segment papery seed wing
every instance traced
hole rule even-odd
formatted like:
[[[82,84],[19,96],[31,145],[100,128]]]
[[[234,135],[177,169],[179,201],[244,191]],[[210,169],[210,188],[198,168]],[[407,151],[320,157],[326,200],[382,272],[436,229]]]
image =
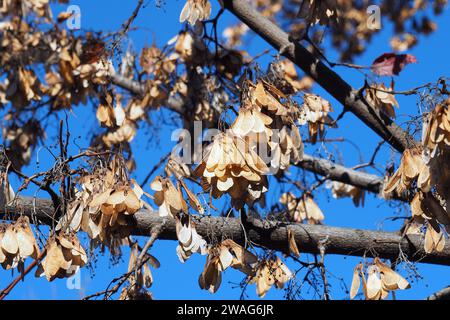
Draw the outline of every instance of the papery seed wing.
[[[13,225],[9,225],[4,233],[1,245],[4,251],[8,253],[14,255],[18,253],[19,247],[16,234]]]
[[[353,276],[351,285],[350,294],[350,299],[354,299],[356,296],[359,290],[360,286],[360,271],[362,266],[360,264],[354,268]]]

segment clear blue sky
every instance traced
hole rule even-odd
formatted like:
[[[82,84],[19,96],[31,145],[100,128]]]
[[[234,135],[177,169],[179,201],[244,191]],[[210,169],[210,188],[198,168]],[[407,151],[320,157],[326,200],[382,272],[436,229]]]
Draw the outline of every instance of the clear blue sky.
[[[197,281],[206,257],[195,255],[183,265],[179,262],[175,252],[176,242],[158,241],[151,252],[161,261],[161,269],[153,270],[154,284],[150,290],[156,299],[239,299],[240,289],[233,289],[233,283],[239,283],[243,278],[241,273],[231,270],[225,272],[220,290],[214,295],[200,289]],[[44,279],[35,279],[31,273],[10,295],[9,299],[77,299],[89,294],[105,289],[110,280],[124,273],[127,267],[128,251],[124,250],[123,261],[113,266],[108,253],[99,254],[92,271],[85,267],[81,272],[82,290],[69,290],[66,286],[66,280],[59,280],[49,283]],[[437,19],[439,30],[428,37],[420,37],[420,44],[411,51],[419,60],[418,64],[408,66],[396,80],[396,89],[403,90],[436,80],[441,76],[448,76],[450,64],[448,54],[450,49],[448,34],[450,30],[450,9]],[[398,210],[368,194],[364,208],[355,208],[349,199],[338,200],[332,199],[328,190],[322,190],[314,194],[326,217],[325,223],[329,225],[369,229],[398,230],[399,222],[384,221],[385,218],[399,214]],[[185,0],[166,1],[160,9],[154,4],[158,1],[145,1],[146,5],[134,23],[139,29],[130,33],[134,48],[138,50],[154,41],[163,45],[183,28],[177,20]],[[359,151],[367,161],[380,139],[352,115],[348,114],[339,124],[339,130],[328,130],[328,137],[345,137],[355,143],[357,147],[348,142],[308,148],[308,152],[313,153],[319,148],[323,151],[326,146],[332,152],[338,150],[342,154],[345,165],[350,166],[360,163]],[[134,8],[136,1],[102,0],[95,1],[79,0],[70,2],[81,7],[83,29],[114,31],[127,19]],[[160,158],[168,152],[174,144],[170,139],[171,128],[164,128],[157,137],[142,130],[132,144],[137,162],[138,170],[132,174],[140,181]],[[424,279],[412,282],[412,288],[397,294],[398,299],[420,299],[447,285],[450,273],[448,268],[418,264],[418,271]],[[346,285],[350,285],[353,267],[362,259],[330,255],[326,257],[326,266],[331,273],[332,295],[334,299],[348,299],[338,279],[342,277]],[[70,117],[72,137],[85,136],[97,126],[93,105],[75,107]],[[374,58],[382,53],[390,51],[389,42],[390,26],[386,25],[363,56],[356,59],[355,64],[370,65]],[[400,104],[397,123],[408,120],[407,115],[417,115],[416,97],[397,97]],[[355,87],[363,85],[363,76],[357,71],[340,68],[338,72]],[[39,170],[47,169],[52,161],[46,149],[36,149],[34,160],[39,156],[40,161]],[[270,47],[256,37],[249,36],[250,53],[258,53]],[[377,159],[380,164],[399,157],[385,146]],[[313,91],[330,100],[335,110],[335,117],[341,110],[341,106],[316,85]],[[9,272],[0,270],[0,287],[4,287],[12,278]],[[265,299],[283,299],[283,291],[271,289]],[[236,19],[227,13],[222,17],[219,28]],[[273,188],[267,198],[273,202],[277,200],[279,189]],[[257,298],[254,286],[249,286],[247,293],[250,298]],[[269,61],[270,55],[258,60],[264,69]],[[77,140],[78,145],[86,147],[89,143],[83,138]],[[400,271],[405,277],[413,274],[401,266]],[[52,130],[51,130],[45,145],[52,146]],[[36,171],[36,165],[34,161],[26,172]],[[63,10],[65,6],[55,6],[55,14]],[[312,292],[304,290],[304,298],[311,297]],[[13,184],[16,188],[20,182],[13,178]],[[77,153],[77,147],[72,143],[72,152]],[[212,0],[213,6],[217,10],[218,2]],[[333,51],[329,50],[328,55],[333,59]],[[399,215],[406,215],[409,211],[403,211]],[[310,259],[306,254],[301,259]],[[87,247],[88,243],[85,238],[83,242]],[[288,263],[294,270],[295,265]],[[297,277],[303,277],[303,271]],[[147,184],[145,190],[150,191]],[[155,116],[155,122],[160,118]]]

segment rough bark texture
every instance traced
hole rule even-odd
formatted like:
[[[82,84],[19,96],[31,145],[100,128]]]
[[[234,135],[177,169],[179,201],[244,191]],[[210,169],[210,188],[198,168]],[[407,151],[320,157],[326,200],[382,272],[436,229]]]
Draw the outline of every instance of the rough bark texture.
[[[428,300],[450,300],[450,286],[447,287],[433,294],[426,298]]]
[[[373,174],[357,171],[335,163],[325,159],[309,156],[311,155],[304,155],[303,160],[298,163],[297,166],[304,169],[324,177],[332,181],[336,181],[351,185],[375,194],[378,195],[382,192],[384,186],[384,182],[383,178]],[[389,199],[392,200],[397,200],[405,202],[410,202],[410,198],[408,194],[401,194],[393,193]]]
[[[375,193],[380,193],[383,185],[383,179],[375,175],[357,171],[348,168],[341,165],[339,165],[327,160],[314,157],[308,155],[304,155],[303,160],[296,166],[298,166],[304,169],[326,177],[331,180],[341,182]]]
[[[299,250],[305,253],[318,253],[318,243],[325,243],[326,253],[368,257],[377,256],[383,258],[396,260],[399,258],[426,263],[445,265],[450,265],[450,245],[448,241],[443,251],[426,255],[423,249],[423,239],[418,236],[409,236],[404,238],[394,233],[324,226],[322,225],[284,224],[249,218],[246,222],[236,218],[212,217],[208,216],[193,216],[198,233],[207,239],[211,235],[218,234],[222,237],[229,237],[242,244],[247,240],[259,246],[278,251],[288,252],[287,228],[291,229],[294,234]],[[19,214],[33,215],[42,223],[51,223],[54,212],[53,204],[50,200],[36,199],[25,197],[19,197],[14,206],[1,206],[0,215],[7,219],[12,219]],[[131,234],[148,236],[155,226],[164,225],[158,239],[171,240],[177,240],[175,222],[173,218],[161,218],[157,213],[146,210],[142,210],[135,214],[134,225],[131,226]]]
[[[354,114],[381,137],[396,149],[401,152],[406,148],[416,145],[414,138],[410,136],[400,127],[395,124],[391,119],[372,107],[364,98],[336,73],[319,60],[319,58],[314,55],[296,41],[292,42],[288,34],[283,31],[276,25],[257,11],[247,0],[224,0],[224,6],[256,33],[264,39],[277,50],[281,50],[283,55],[293,62],[316,81],[323,88],[344,106],[344,108]]]

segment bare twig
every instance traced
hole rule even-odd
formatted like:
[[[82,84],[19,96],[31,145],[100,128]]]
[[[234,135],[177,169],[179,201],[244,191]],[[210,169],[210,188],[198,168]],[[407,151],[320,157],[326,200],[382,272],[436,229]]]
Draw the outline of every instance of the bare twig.
[[[32,262],[24,271],[23,273],[22,273],[13,280],[6,288],[1,291],[0,292],[0,300],[3,300],[14,288],[27,274],[33,270],[35,266],[37,266],[40,260],[45,256],[47,250],[43,250],[37,258],[37,259]]]

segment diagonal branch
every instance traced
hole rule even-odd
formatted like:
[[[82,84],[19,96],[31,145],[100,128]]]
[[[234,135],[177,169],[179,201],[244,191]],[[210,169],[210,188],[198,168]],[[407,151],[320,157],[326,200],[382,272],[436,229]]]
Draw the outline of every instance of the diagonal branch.
[[[326,238],[326,253],[335,254],[368,257],[376,256],[396,261],[402,259],[433,264],[450,265],[450,246],[448,242],[441,252],[425,253],[423,247],[423,240],[420,236],[412,235],[402,237],[395,233],[334,227],[318,225],[270,223],[266,221],[251,218],[244,223],[245,233],[242,227],[242,221],[237,218],[232,218],[205,216],[193,216],[193,219],[196,223],[196,229],[199,234],[206,238],[212,233],[219,234],[223,237],[228,237],[241,244],[245,244],[246,240],[251,241],[254,245],[281,252],[288,253],[288,242],[287,233],[288,227],[293,233],[300,252],[320,254],[319,246]],[[177,240],[175,219],[160,218],[157,213],[146,210],[141,210],[134,215],[134,225],[128,226],[130,234],[140,236],[147,236],[156,226],[165,225],[159,236],[160,240]],[[33,207],[33,198],[22,197],[17,199],[16,205],[0,209],[0,217],[8,213],[10,217],[14,214],[22,213],[29,215],[35,212],[37,219],[44,223],[49,223],[47,218],[54,210],[51,200],[36,199],[36,211]]]
[[[328,160],[311,156],[305,154],[297,166],[325,177],[330,180],[337,181],[357,187],[364,190],[378,194],[381,192],[383,185],[383,180],[380,176],[357,171],[332,162]]]
[[[264,39],[287,58],[293,62],[310,76],[330,94],[343,105],[345,110],[350,111],[381,137],[397,150],[402,153],[404,149],[417,145],[417,143],[414,139],[400,127],[395,124],[391,119],[374,108],[355,90],[335,72],[329,68],[297,41],[292,42],[288,34],[283,31],[276,25],[257,11],[247,0],[223,0],[224,6],[256,33]]]
[[[426,298],[426,300],[450,300],[450,286],[448,286],[446,287],[435,293],[434,293]]]

